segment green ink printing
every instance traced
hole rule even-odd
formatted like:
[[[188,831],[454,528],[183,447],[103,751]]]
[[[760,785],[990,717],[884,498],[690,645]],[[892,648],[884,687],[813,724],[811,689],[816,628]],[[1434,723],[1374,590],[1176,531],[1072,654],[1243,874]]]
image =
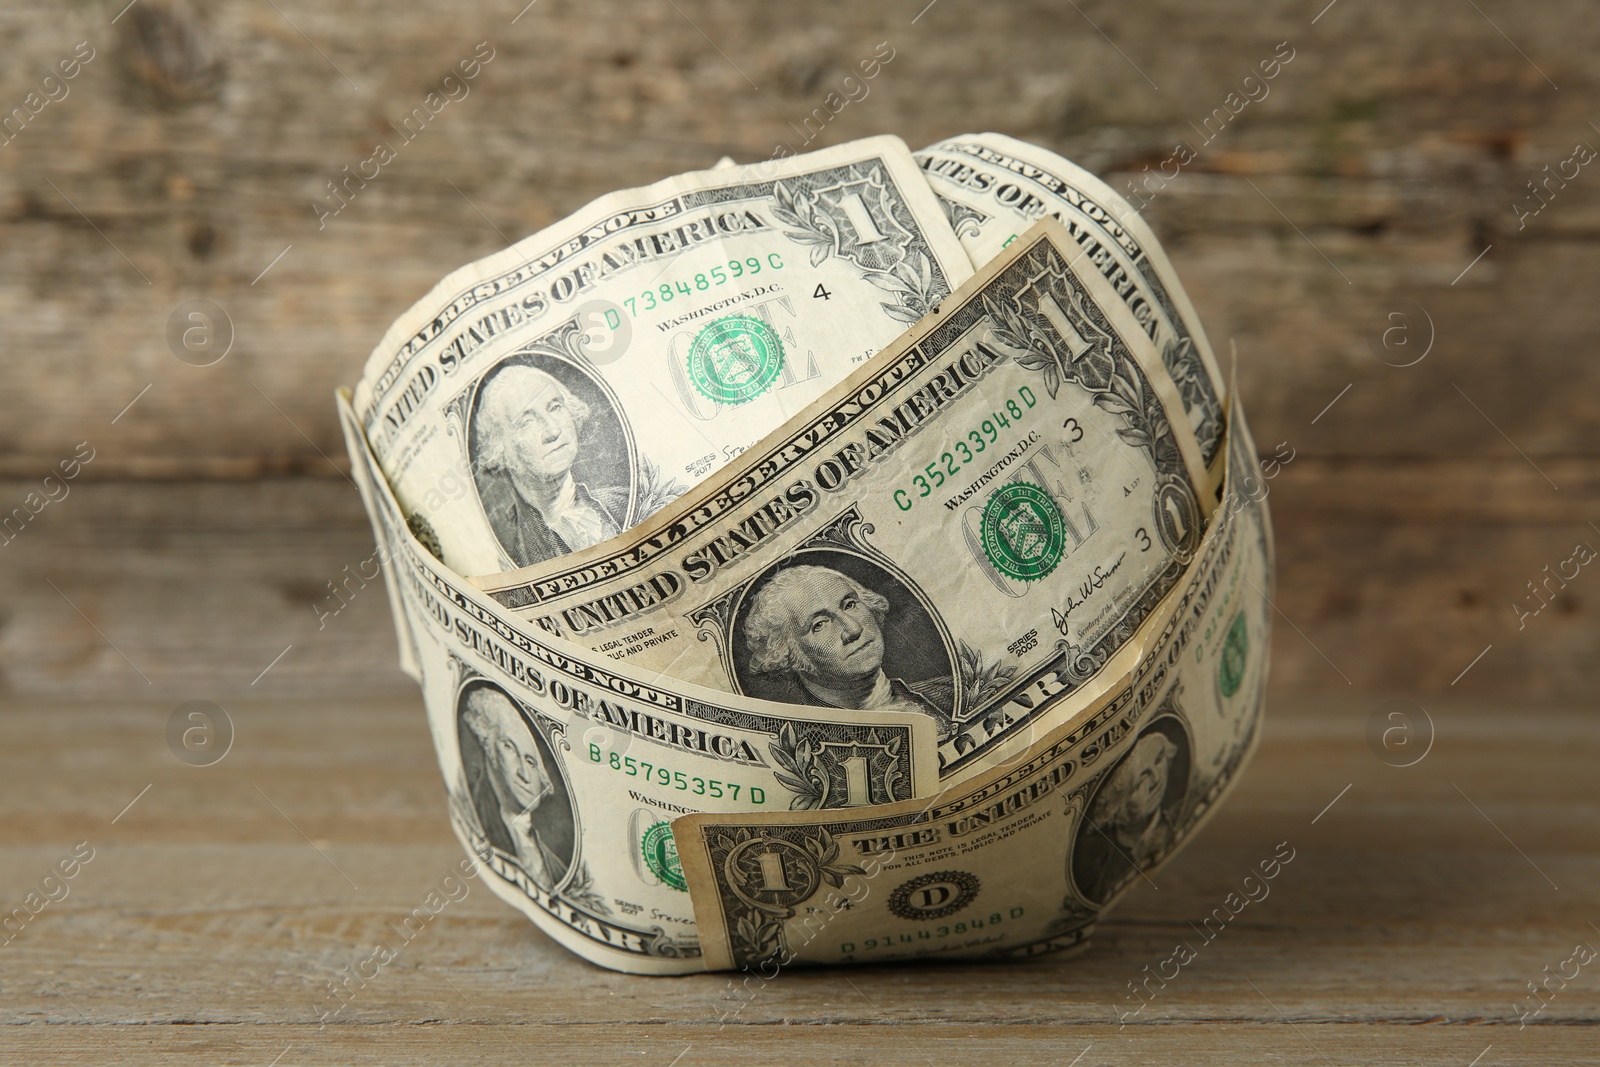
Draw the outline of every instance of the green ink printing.
[[[689,377],[699,392],[709,399],[731,405],[743,403],[764,393],[778,377],[783,367],[784,354],[782,344],[776,332],[760,318],[736,313],[714,321],[703,328],[695,338],[687,359]]]
[[[981,518],[982,543],[988,560],[1000,574],[1020,581],[1031,582],[1044,578],[1054,570],[1065,554],[1065,525],[1063,517],[1053,498],[1039,486],[1025,482],[1012,482],[1003,486],[990,496]]]
[[[678,891],[687,892],[687,883],[669,822],[663,821],[652,826],[644,833],[641,846],[644,860],[649,870],[663,883]]]
[[[1248,655],[1248,631],[1244,614],[1241,610],[1235,617],[1226,635],[1220,657],[1217,679],[1218,688],[1223,698],[1231,698],[1237,693],[1243,682]]]

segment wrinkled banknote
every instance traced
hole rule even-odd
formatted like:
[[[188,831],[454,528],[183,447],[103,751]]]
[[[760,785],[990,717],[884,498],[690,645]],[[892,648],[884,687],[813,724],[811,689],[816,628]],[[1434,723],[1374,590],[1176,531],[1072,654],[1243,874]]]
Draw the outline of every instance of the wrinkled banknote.
[[[523,624],[438,562],[406,528],[398,505],[387,489],[355,416],[342,395],[338,402],[348,450],[378,535],[387,582],[398,606],[402,660],[416,665],[457,835],[489,873],[485,882],[558,941],[594,962],[626,972],[660,974],[703,970],[693,916],[669,821],[680,814],[887,803],[937,789],[935,734],[923,715],[783,706],[707,690],[621,665]]]
[[[357,487],[370,523],[377,548],[373,558],[379,563],[397,639],[399,666],[404,673],[420,685],[425,685],[416,636],[413,632],[411,614],[393,567],[394,557],[401,549],[395,530],[395,510],[385,505],[393,497],[375,464],[357,459],[355,443],[360,442],[365,450],[364,439],[349,407],[349,391],[342,388],[336,391],[336,405],[351,461],[351,479]]]
[[[971,272],[970,263],[904,143],[886,135],[775,162],[697,172],[602,197],[562,222],[450,275],[397,321],[370,356],[352,405],[413,532],[458,574],[489,573],[536,564],[606,540],[637,524],[805,407],[928,312]]]
[[[1071,267],[1078,247],[1061,224],[1047,218],[1011,245],[895,345],[694,494],[618,540],[541,567],[474,579],[491,597],[553,635],[579,642],[619,661],[716,688],[804,706],[919,711],[939,726],[941,775],[965,774],[1020,750],[1047,727],[1040,709],[1066,693],[1089,699],[1117,665],[1117,654],[1180,580],[1206,525],[1207,475],[1179,399],[1148,336],[1120,327],[1107,307],[1118,299],[1100,273]]]
[[[986,263],[1041,217],[1050,216],[1064,224],[1079,249],[1072,254],[1075,269],[1099,272],[1117,296],[1104,309],[1124,333],[1143,333],[1157,346],[1166,369],[1182,394],[1186,415],[1200,445],[1203,461],[1214,475],[1220,475],[1225,387],[1198,317],[1163,250],[1140,215],[1122,197],[1095,176],[1046,149],[1001,134],[985,133],[948,138],[915,154],[945,209],[948,219],[976,264]]]
[[[566,947],[603,966],[645,975],[938,956],[1022,956],[1083,946],[1103,912],[1187,840],[1234,782],[1258,735],[1270,618],[1272,532],[1252,441],[1171,266],[1139,216],[1099,180],[1045,150],[992,133],[950,138],[915,155],[890,136],[743,167],[732,163],[595,200],[571,218],[447,278],[392,326],[339,411],[354,474],[378,542],[404,670],[420,682],[456,832],[493,890]]]
[[[1189,839],[1237,779],[1259,733],[1270,629],[1271,543],[1264,495],[1239,497],[1237,486],[1255,471],[1256,455],[1235,404],[1228,425],[1228,496],[1182,585],[1139,639],[1138,661],[1108,694],[1075,714],[1010,765],[962,782],[935,797],[855,812],[686,816],[671,823],[693,899],[706,964],[713,969],[741,968],[766,974],[790,963],[832,964],[926,957],[1019,957],[1084,947],[1100,915]]]

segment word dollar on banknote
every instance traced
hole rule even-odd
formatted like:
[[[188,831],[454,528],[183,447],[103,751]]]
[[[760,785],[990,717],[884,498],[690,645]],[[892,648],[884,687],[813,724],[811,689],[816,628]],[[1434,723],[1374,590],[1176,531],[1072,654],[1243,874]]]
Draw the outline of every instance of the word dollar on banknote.
[[[710,968],[755,970],[768,977],[789,963],[831,964],[927,957],[1016,957],[1083,948],[1101,915],[1141,877],[1168,859],[1219,804],[1249,757],[1258,736],[1270,631],[1271,533],[1264,495],[1239,496],[1239,488],[1255,471],[1256,455],[1235,401],[1227,424],[1228,494],[1183,585],[1140,637],[1138,661],[1114,689],[1036,743],[1018,760],[928,798],[857,812],[688,816],[672,821]]]
[[[563,945],[604,966],[635,973],[664,974],[703,970],[691,906],[668,822],[681,814],[887,803],[937,788],[934,730],[923,716],[787,707],[711,691],[634,669],[524,626],[442,564],[409,532],[350,406],[339,397],[340,415],[355,476],[377,529],[388,584],[398,603],[403,660],[416,664],[456,834],[485,869],[485,883]],[[784,771],[798,765],[805,769],[807,789],[793,790]]]
[[[939,726],[941,775],[966,774],[1022,749],[1046,727],[1041,710],[1071,692],[1087,700],[1126,643],[1179,582],[1206,525],[1207,476],[1179,399],[1148,336],[1124,331],[1106,306],[1118,300],[1098,271],[1072,269],[1078,247],[1060,224],[1046,218],[884,353],[688,498],[616,541],[541,566],[473,580],[493,597],[549,634],[584,644],[622,662],[714,688],[801,705],[920,712]]]

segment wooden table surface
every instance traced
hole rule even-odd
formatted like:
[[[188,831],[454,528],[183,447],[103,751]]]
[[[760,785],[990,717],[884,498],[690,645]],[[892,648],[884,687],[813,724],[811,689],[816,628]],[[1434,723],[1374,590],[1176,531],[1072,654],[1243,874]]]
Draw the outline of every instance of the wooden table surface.
[[[553,223],[600,195],[710,165],[893,132],[915,148],[965,131],[996,130],[1053,149],[1141,199],[1224,365],[1237,349],[1239,384],[1260,447],[1296,455],[1274,484],[1283,610],[1316,644],[1282,642],[1274,674],[1290,691],[1447,692],[1469,662],[1474,695],[1557,703],[1585,699],[1600,686],[1600,600],[1582,579],[1523,631],[1514,605],[1541,606],[1531,588],[1600,526],[1600,168],[1567,163],[1579,142],[1600,146],[1600,20],[1585,0],[1412,0],[1406,3],[1228,0],[882,0],[672,0],[351,0],[327,6],[304,0],[15,0],[0,6],[0,117],[82,41],[95,53],[69,87],[0,148],[0,521],[0,646],[0,694],[96,697],[150,679],[153,699],[243,688],[290,643],[296,647],[269,677],[275,691],[399,692],[379,614],[365,631],[346,613],[312,639],[305,625],[336,579],[372,552],[343,464],[332,390],[354,384],[385,327],[447,272]],[[463,100],[451,103],[331,220],[314,211],[481,41],[495,53]],[[207,367],[177,344],[192,300],[207,300],[227,357]],[[63,500],[42,505],[42,478],[81,446],[94,455]],[[847,107],[837,92],[881,46],[894,57]],[[1198,153],[1170,182],[1176,144]],[[821,106],[841,109],[817,132]]]
[[[1185,851],[1117,909],[1084,956],[1005,966],[931,965],[792,971],[749,986],[724,974],[650,979],[606,972],[562,950],[475,881],[406,942],[394,930],[459,861],[420,705],[416,700],[228,704],[236,736],[225,758],[208,768],[180,764],[164,741],[171,705],[8,703],[0,708],[0,901],[17,906],[65,856],[94,853],[0,952],[0,1061],[38,1063],[631,1063],[673,1065],[769,1063],[1237,1064],[1277,1062],[1489,1065],[1600,1062],[1600,963],[1570,964],[1575,945],[1600,945],[1596,818],[1600,724],[1592,710],[1435,703],[1427,709],[1436,733],[1424,759],[1404,769],[1380,762],[1365,740],[1371,702],[1301,700],[1270,707],[1263,744],[1233,798]],[[1284,841],[1294,854],[1269,891],[1207,943],[1194,926]],[[1197,955],[1137,1013],[1128,988],[1182,942]],[[327,989],[383,941],[399,955],[341,1001]],[[1542,1014],[1520,1021],[1535,1006],[1526,983],[1549,980]]]
[[[737,1063],[1381,1063],[1458,1065],[1600,1062],[1600,960],[1575,970],[1574,946],[1600,944],[1596,830],[1600,609],[1592,566],[1567,585],[1546,577],[1583,542],[1600,545],[1600,170],[1562,181],[1577,142],[1600,145],[1600,20],[1583,0],[1407,2],[807,0],[457,0],[22,1],[0,5],[0,117],[0,498],[0,724],[0,1062],[44,1063]],[[962,966],[789,972],[751,992],[724,976],[645,980],[600,971],[558,948],[475,882],[331,1018],[329,986],[419,905],[459,859],[416,692],[396,669],[387,605],[374,587],[328,617],[333,587],[372,555],[371,531],[345,474],[331,390],[354,383],[382,329],[447,271],[554,222],[600,194],[712,164],[890,132],[914,145],[987,128],[1051,147],[1124,189],[1160,189],[1142,211],[1164,243],[1220,356],[1238,351],[1239,388],[1262,448],[1297,450],[1271,490],[1279,545],[1278,626],[1266,738],[1235,796],[1180,857],[1121,906],[1084,957],[1003,968]],[[475,83],[330,221],[313,209],[481,40],[496,52]],[[183,766],[164,740],[173,709],[196,697],[221,702],[238,728],[233,749],[214,767]],[[1415,767],[1386,766],[1366,740],[1370,716],[1399,693],[1426,705],[1438,737]],[[1203,946],[1196,924],[1283,841],[1296,852],[1270,893]],[[210,300],[234,345],[214,366],[195,366],[172,338],[191,300]],[[807,145],[800,129],[883,41],[895,59]],[[1187,940],[1199,953],[1138,1015],[1128,989]],[[1295,51],[1264,97],[1241,104],[1244,78],[1282,47]],[[82,447],[95,455],[59,500],[42,479]],[[40,82],[83,41],[92,54],[63,95]],[[1178,178],[1149,185],[1181,141],[1200,149]],[[94,857],[66,883],[44,881],[81,841]],[[23,925],[11,910],[62,893]]]

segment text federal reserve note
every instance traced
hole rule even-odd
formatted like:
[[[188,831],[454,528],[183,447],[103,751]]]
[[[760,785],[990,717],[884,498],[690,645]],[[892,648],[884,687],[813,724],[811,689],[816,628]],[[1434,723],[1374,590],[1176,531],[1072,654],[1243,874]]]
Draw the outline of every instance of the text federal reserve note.
[[[1016,242],[913,330],[802,415],[754,447],[719,477],[623,538],[548,565],[473,580],[499,602],[553,635],[583,643],[620,661],[711,687],[800,705],[917,712],[938,724],[942,776],[971,771],[1019,750],[1046,727],[1040,710],[1070,692],[1087,701],[1122,648],[1178,582],[1205,528],[1205,472],[1176,393],[1154,351],[1131,344],[1106,307],[1118,299],[1099,272],[1070,266],[1078,247],[1060,224],[1047,219]]]
[[[1082,947],[1105,910],[1188,840],[1235,782],[1258,737],[1270,638],[1270,536],[1264,496],[1236,497],[1237,486],[1255,471],[1256,459],[1235,404],[1229,418],[1227,495],[1183,584],[1140,640],[1142,656],[1110,692],[1066,721],[1012,762],[926,799],[858,812],[684,817],[671,823],[693,900],[708,967],[758,969],[765,975],[791,962],[829,964],[927,957],[1016,957]]]
[[[687,887],[667,822],[681,813],[753,811],[892,802],[938,788],[934,731],[922,716],[779,706],[658,677],[522,625],[436,560],[408,531],[344,396],[339,397],[341,420],[353,464],[372,508],[388,583],[404,621],[397,628],[405,660],[416,665],[458,837],[485,868],[485,882],[560,942],[595,962],[634,974],[703,971]]]

